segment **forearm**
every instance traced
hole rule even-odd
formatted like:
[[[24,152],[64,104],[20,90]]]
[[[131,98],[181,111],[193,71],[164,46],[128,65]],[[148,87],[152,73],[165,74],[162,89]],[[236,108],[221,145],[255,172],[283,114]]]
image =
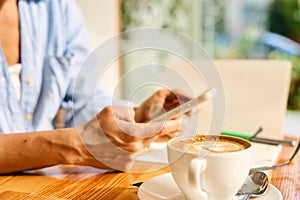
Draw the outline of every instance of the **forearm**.
[[[51,131],[45,131],[29,133],[13,134],[0,134],[0,174],[34,169],[51,166],[59,164],[80,164],[85,165],[87,161],[92,159],[90,155],[82,145],[75,128],[71,128],[67,129],[59,129]]]

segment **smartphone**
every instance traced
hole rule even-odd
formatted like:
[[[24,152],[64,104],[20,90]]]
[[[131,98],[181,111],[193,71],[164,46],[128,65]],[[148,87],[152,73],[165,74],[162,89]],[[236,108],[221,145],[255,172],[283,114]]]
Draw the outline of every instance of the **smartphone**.
[[[154,119],[148,120],[152,122],[157,122],[167,120],[175,117],[192,110],[197,107],[198,107],[198,105],[209,100],[210,99],[216,94],[216,89],[214,88],[210,88],[197,97],[190,100],[168,111],[163,114],[153,118]]]

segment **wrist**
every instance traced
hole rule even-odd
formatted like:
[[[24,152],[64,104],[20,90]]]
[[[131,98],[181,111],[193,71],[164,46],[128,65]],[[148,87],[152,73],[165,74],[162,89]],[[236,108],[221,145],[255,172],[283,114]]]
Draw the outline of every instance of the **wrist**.
[[[88,159],[89,161],[92,157],[88,150],[85,147],[80,138],[79,133],[80,132],[84,130],[84,126],[76,126],[78,127],[69,128],[67,131],[66,136],[66,140],[67,140],[66,144],[68,144],[64,151],[65,152],[63,158],[63,164],[82,165],[88,165]]]
[[[109,167],[108,167],[102,163],[93,156],[88,149],[88,147],[93,148],[94,145],[99,143],[101,141],[98,137],[94,138],[89,136],[95,131],[93,126],[96,124],[97,118],[93,118],[93,119],[86,123],[82,125],[74,127],[70,132],[71,136],[70,137],[70,144],[72,144],[72,148],[73,148],[69,155],[65,157],[65,164],[73,164],[78,165],[91,166],[104,169],[109,169]],[[101,149],[98,150],[101,151]]]

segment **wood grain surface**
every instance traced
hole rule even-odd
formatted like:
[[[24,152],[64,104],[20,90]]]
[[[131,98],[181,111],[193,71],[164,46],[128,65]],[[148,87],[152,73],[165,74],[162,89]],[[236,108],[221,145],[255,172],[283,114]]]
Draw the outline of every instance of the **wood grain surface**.
[[[270,171],[270,179],[272,184],[278,188],[281,192],[284,200],[300,200],[300,152],[298,152],[298,153],[292,162],[288,165],[280,168],[274,169]],[[287,160],[291,157],[292,154],[294,149],[291,147],[284,147],[279,156],[277,160],[277,163],[281,163]],[[286,137],[288,139],[292,139],[290,140],[296,139],[291,137]]]
[[[110,172],[88,167],[76,166],[56,166],[52,167],[28,172],[0,176],[0,199],[31,199],[38,200],[51,199],[55,200],[59,199],[79,199],[128,200],[138,200],[137,187],[131,186],[131,184],[136,182],[145,181],[150,178],[161,174],[169,172],[169,168],[165,167],[159,170],[153,171],[149,173],[138,173]],[[270,182],[282,192],[284,200],[300,200],[300,155],[298,154],[290,165],[270,171]],[[293,151],[293,148],[289,147],[284,147],[279,155],[278,162],[287,159]],[[144,167],[142,163],[139,167]],[[296,138],[288,138],[292,139]]]

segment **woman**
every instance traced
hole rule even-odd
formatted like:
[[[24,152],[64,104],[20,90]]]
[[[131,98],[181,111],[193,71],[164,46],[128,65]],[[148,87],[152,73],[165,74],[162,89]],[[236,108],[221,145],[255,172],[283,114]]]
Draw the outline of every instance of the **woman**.
[[[175,94],[167,90],[162,90],[157,92],[137,108],[114,106],[109,106],[111,99],[102,91],[98,91],[96,95],[99,100],[98,108],[100,112],[95,116],[90,108],[91,98],[84,97],[77,91],[72,92],[72,87],[81,64],[89,51],[87,32],[75,0],[0,0],[0,40],[1,44],[0,59],[0,92],[1,96],[0,119],[0,144],[0,173],[7,173],[44,167],[60,164],[72,164],[85,165],[108,169],[128,170],[132,162],[134,154],[143,151],[152,141],[162,138],[169,138],[174,136],[180,127],[180,121],[175,119],[163,123],[139,123],[149,119],[149,111],[152,105],[159,104],[163,110],[172,107],[187,99],[183,96]],[[53,129],[55,117],[60,107],[64,107],[66,111],[65,123],[68,128],[60,129]],[[83,124],[74,124],[74,117]]]

